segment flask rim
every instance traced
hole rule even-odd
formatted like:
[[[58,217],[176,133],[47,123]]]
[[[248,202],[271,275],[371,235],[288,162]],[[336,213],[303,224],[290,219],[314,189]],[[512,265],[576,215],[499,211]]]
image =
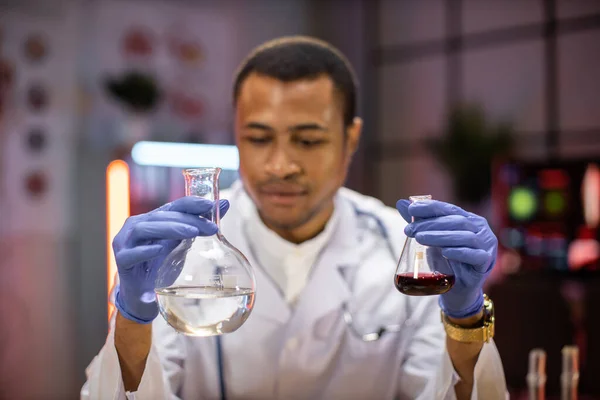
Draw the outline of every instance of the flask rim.
[[[191,168],[185,169],[182,171],[183,175],[195,176],[220,173],[223,170],[219,167],[207,167],[205,168]]]

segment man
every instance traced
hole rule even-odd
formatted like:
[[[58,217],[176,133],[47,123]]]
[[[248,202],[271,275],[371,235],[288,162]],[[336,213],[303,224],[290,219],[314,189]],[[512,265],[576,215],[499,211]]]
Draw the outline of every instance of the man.
[[[88,368],[88,381],[81,392],[83,398],[129,398],[242,399],[433,399],[504,398],[506,391],[501,362],[493,342],[485,342],[493,333],[493,319],[481,288],[495,261],[498,242],[484,219],[452,205],[434,201],[412,204],[400,199],[396,211],[373,199],[342,188],[361,133],[362,121],[355,116],[356,78],[345,58],[328,44],[310,38],[294,37],[271,41],[256,49],[244,62],[235,79],[234,92],[236,142],[239,150],[241,182],[225,193],[221,209],[228,212],[220,226],[226,238],[249,258],[257,274],[257,299],[251,317],[237,332],[220,337],[198,338],[179,335],[159,317],[155,300],[144,301],[142,293],[153,290],[153,273],[179,239],[214,234],[217,227],[198,217],[210,209],[210,202],[189,197],[179,199],[152,212],[129,219],[113,242],[119,273],[116,322],[103,349]],[[439,297],[407,297],[394,289],[393,276],[406,233],[420,242],[440,249],[439,259],[446,257],[457,279],[454,288]],[[401,326],[378,335],[382,327]]]

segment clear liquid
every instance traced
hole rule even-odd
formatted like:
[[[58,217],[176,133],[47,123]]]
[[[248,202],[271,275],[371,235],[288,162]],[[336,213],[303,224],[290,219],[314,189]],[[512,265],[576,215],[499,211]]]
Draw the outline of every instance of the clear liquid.
[[[239,328],[247,319],[253,307],[255,294],[252,290],[244,288],[237,288],[195,287],[178,286],[156,290],[160,312],[169,325],[181,333],[192,336],[210,336],[233,332]]]

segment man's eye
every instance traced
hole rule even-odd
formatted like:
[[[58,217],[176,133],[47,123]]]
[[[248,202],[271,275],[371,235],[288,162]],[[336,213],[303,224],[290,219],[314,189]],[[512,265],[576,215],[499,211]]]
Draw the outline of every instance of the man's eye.
[[[326,142],[324,141],[326,140],[319,139],[315,139],[313,140],[298,140],[299,144],[300,144],[305,147],[313,147],[318,146]]]
[[[270,140],[270,138],[266,137],[248,137],[247,139],[250,143],[257,144],[265,144],[269,142]]]

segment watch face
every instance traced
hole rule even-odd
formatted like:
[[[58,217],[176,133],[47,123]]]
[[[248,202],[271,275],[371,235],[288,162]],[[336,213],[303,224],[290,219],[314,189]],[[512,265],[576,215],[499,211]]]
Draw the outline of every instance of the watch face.
[[[484,295],[484,312],[486,319],[493,319],[494,317],[494,308],[493,301],[486,295]]]

